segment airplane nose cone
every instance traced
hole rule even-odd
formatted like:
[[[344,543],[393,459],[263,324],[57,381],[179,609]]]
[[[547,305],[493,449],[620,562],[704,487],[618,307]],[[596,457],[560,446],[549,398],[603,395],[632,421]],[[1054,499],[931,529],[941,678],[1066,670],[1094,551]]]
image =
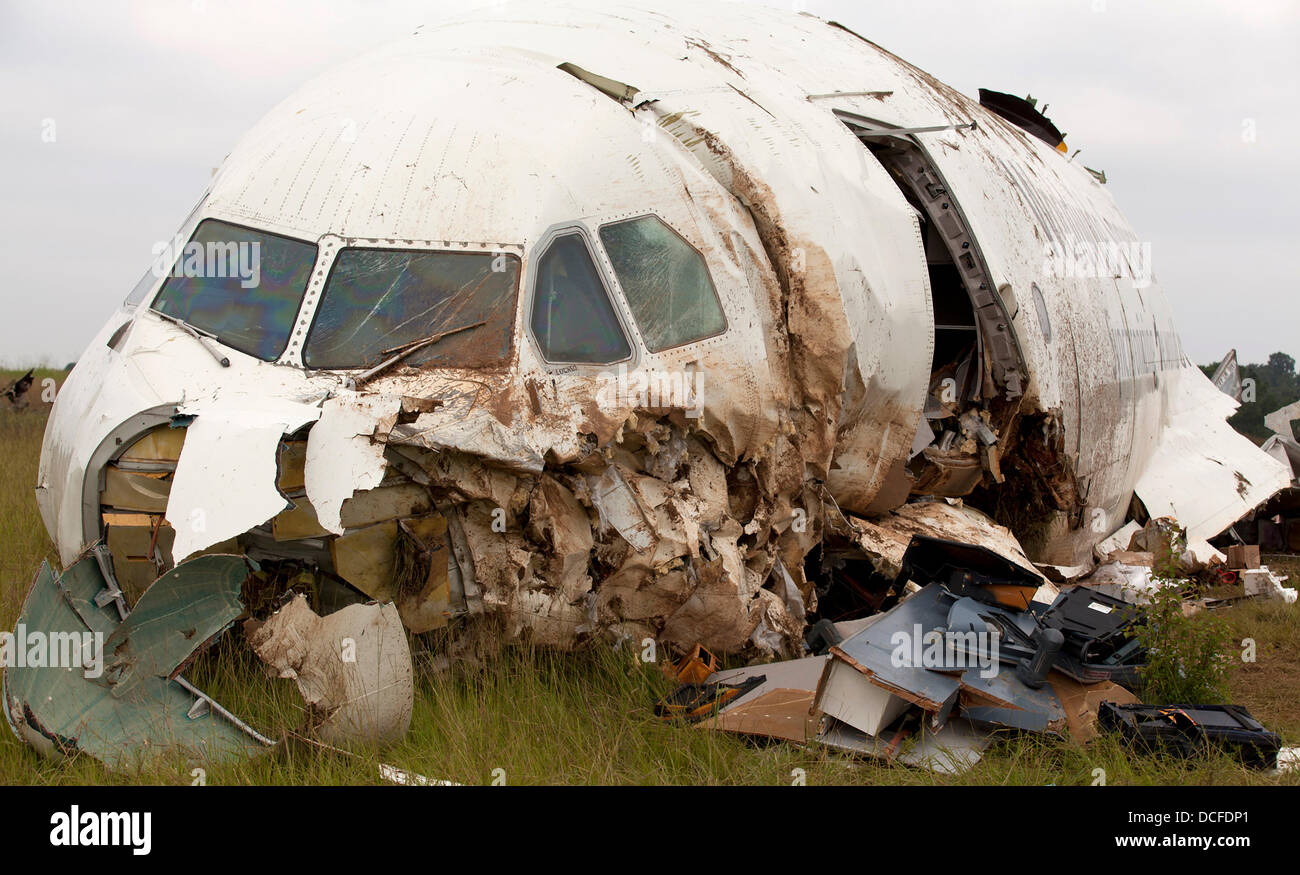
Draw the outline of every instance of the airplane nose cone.
[[[180,445],[170,449],[161,441],[138,458],[107,468],[144,435],[161,426],[170,426],[181,405],[203,405],[219,398],[225,404],[253,409],[284,403],[284,399],[324,393],[313,386],[319,382],[338,383],[336,378],[312,378],[303,370],[270,364],[218,345],[219,357],[181,328],[146,310],[133,314],[124,309],[113,314],[71,370],[53,405],[43,441],[37,496],[44,523],[65,565],[75,560],[86,545],[100,538],[104,507],[159,514],[165,513],[170,477]],[[101,491],[113,489],[113,501],[105,505]]]

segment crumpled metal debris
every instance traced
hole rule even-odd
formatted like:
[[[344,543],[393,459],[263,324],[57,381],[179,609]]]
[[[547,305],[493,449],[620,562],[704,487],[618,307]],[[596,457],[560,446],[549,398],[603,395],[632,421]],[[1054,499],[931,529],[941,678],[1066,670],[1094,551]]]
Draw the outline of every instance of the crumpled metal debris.
[[[120,698],[128,694],[147,678],[175,679],[196,655],[212,643],[245,611],[240,597],[244,582],[256,568],[243,556],[208,555],[200,557],[164,574],[140,598],[130,613],[104,642],[105,656],[104,676],[115,696]]]
[[[996,523],[985,514],[956,500],[941,501],[919,501],[910,503],[873,520],[853,519],[858,529],[856,543],[875,561],[880,572],[889,576],[896,576],[901,570],[903,557],[915,534],[981,546],[1020,566],[1043,582],[1044,578],[1009,529]]]
[[[4,669],[4,711],[14,734],[46,755],[90,755],[116,771],[138,767],[163,754],[180,753],[205,762],[258,754],[272,743],[183,680],[179,674],[193,654],[211,642],[229,622],[227,605],[232,583],[236,588],[248,571],[247,559],[230,556],[205,556],[196,576],[188,573],[186,565],[170,573],[140,599],[141,618],[121,620],[113,594],[93,553],[87,553],[59,575],[43,563],[24,604],[13,642],[25,659]],[[63,645],[62,650],[42,651],[53,643]]]
[[[835,749],[952,774],[977,764],[998,729],[1043,732],[1086,741],[1095,736],[1098,711],[1103,702],[1136,703],[1136,696],[1113,680],[1136,681],[1134,665],[1142,650],[1127,634],[1136,615],[1123,613],[1124,603],[1071,588],[1047,604],[1031,600],[1041,576],[988,548],[916,535],[900,560],[896,589],[911,578],[922,586],[889,610],[835,626],[828,654],[716,672],[707,678],[707,684],[740,686],[745,692],[720,706],[700,727]],[[1055,633],[1057,644],[1049,649],[1042,644]],[[700,661],[687,658],[679,665],[694,666]]]
[[[97,550],[91,550],[60,574],[43,564],[27,598],[14,635],[5,638],[4,695],[5,714],[14,733],[44,753],[89,754],[114,769],[133,768],[170,751],[213,762],[258,753],[275,744],[187,682],[180,674],[246,611],[242,598],[257,565],[244,556],[204,555],[180,564],[157,579],[128,610]],[[412,663],[405,630],[395,604],[353,604],[320,618],[300,593],[266,622],[250,621],[252,647],[280,677],[294,678],[309,707],[309,727],[319,739],[333,743],[381,743],[402,737],[409,726],[413,697]]]
[[[1139,605],[1149,603],[1156,591],[1170,585],[1177,585],[1177,581],[1170,581],[1153,578],[1152,569],[1149,565],[1128,564],[1121,561],[1113,561],[1098,566],[1090,575],[1077,581],[1077,584],[1128,602]]]
[[[391,604],[352,605],[322,618],[312,611],[305,597],[298,595],[263,623],[249,622],[249,642],[253,649],[281,678],[294,679],[308,707],[308,726],[319,739],[332,744],[364,742],[381,745],[401,738],[409,727],[413,704],[413,670],[408,642],[397,608]]]
[[[1002,668],[984,641],[964,650],[955,650],[946,635],[952,600],[945,599],[942,585],[930,584],[885,615],[880,621],[831,649],[831,658],[817,704],[818,708],[874,737],[913,704],[933,715],[938,726],[957,710],[976,722],[1061,734],[1065,728],[1065,715],[1058,698],[1050,688],[1033,689],[1019,680],[1013,671]]]

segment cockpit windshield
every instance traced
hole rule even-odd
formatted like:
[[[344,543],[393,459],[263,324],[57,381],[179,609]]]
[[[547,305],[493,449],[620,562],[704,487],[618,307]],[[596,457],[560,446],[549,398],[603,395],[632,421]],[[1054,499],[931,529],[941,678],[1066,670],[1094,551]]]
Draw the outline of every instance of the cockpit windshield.
[[[402,350],[415,348],[404,360],[406,364],[466,367],[485,367],[507,363],[511,351],[520,267],[519,258],[501,253],[345,248],[335,258],[304,351],[304,363],[310,368],[337,369],[372,367]]]
[[[175,261],[151,308],[212,336],[222,344],[269,362],[278,359],[287,345],[317,253],[314,244],[211,219],[202,221]]]

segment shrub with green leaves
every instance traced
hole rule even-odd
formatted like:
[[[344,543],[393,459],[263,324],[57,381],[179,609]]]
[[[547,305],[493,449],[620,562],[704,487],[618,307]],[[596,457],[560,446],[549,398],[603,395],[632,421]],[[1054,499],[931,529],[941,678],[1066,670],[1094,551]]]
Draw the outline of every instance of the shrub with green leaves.
[[[1133,632],[1147,651],[1147,663],[1141,674],[1143,700],[1150,704],[1217,704],[1227,701],[1227,675],[1229,660],[1226,653],[1232,641],[1231,631],[1221,619],[1204,613],[1188,616],[1183,613],[1183,596],[1191,582],[1178,579],[1162,579],[1166,584],[1155,591],[1149,604],[1143,606]]]

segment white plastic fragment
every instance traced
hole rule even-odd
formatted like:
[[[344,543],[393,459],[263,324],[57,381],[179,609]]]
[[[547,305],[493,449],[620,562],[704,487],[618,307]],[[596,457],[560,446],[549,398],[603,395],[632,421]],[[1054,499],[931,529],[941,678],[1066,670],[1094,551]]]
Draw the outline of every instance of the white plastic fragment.
[[[237,536],[277,515],[288,504],[277,488],[277,447],[282,436],[299,428],[321,415],[317,407],[295,402],[242,399],[253,406],[206,406],[182,407],[179,412],[196,416],[187,431],[168,499],[166,518],[176,533],[172,553],[177,564],[198,551]]]
[[[313,612],[301,594],[261,625],[250,628],[249,642],[258,656],[283,678],[295,680],[309,709],[315,736],[328,743],[364,742],[381,744],[399,740],[409,728],[414,697],[413,670],[408,641],[397,610],[393,603],[352,605],[322,618]]]
[[[318,421],[309,434],[305,466],[305,489],[321,525],[331,533],[342,534],[344,530],[340,517],[343,503],[357,491],[372,489],[380,484],[385,473],[384,440],[396,421],[401,405],[400,398],[381,396],[349,396],[330,398],[324,402]]]
[[[1288,604],[1296,604],[1297,596],[1297,590],[1282,585],[1288,577],[1284,576],[1279,577],[1266,566],[1262,566],[1257,569],[1244,569],[1238,572],[1241,576],[1244,591],[1247,596],[1257,596],[1270,599],[1276,599]]]
[[[380,779],[403,786],[464,786],[458,783],[442,779],[433,779],[386,764],[380,763],[379,768]]]
[[[1277,767],[1273,772],[1274,776],[1293,772],[1300,771],[1300,747],[1292,746],[1279,749],[1277,757]]]

